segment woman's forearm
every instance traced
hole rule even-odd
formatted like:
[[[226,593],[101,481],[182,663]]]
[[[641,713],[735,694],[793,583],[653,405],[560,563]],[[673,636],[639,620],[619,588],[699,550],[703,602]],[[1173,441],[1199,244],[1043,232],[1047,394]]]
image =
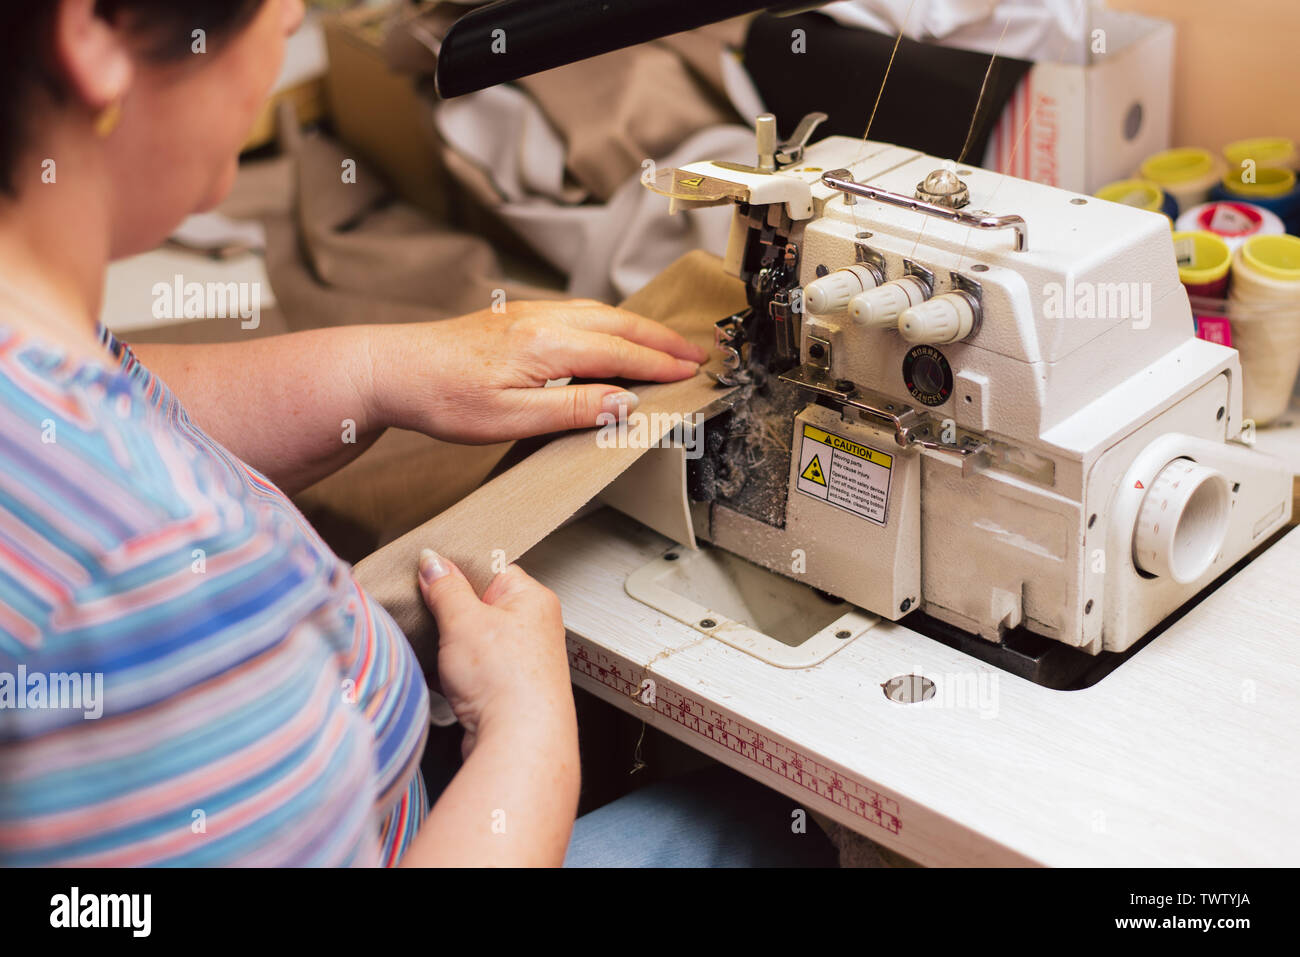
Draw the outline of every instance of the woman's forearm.
[[[143,344],[132,347],[142,362],[169,385],[201,428],[236,455],[268,476],[291,495],[345,465],[372,444],[385,427],[375,419],[368,327],[354,326],[314,330],[243,342],[202,345]]]
[[[435,804],[402,861],[402,866],[560,866],[563,861],[577,808],[580,780],[576,727],[569,707],[567,719],[549,723],[537,720],[515,721],[506,726],[481,727],[474,749]]]
[[[593,302],[509,302],[504,312],[489,310],[435,322],[337,327],[244,342],[202,346],[142,345],[135,351],[178,394],[198,426],[292,494],[354,459],[389,426],[412,429],[452,443],[489,443],[600,424],[603,414],[620,415],[635,407],[636,397],[622,386],[595,382],[544,389],[548,381],[569,378],[675,381],[695,374],[706,352],[657,322]]]

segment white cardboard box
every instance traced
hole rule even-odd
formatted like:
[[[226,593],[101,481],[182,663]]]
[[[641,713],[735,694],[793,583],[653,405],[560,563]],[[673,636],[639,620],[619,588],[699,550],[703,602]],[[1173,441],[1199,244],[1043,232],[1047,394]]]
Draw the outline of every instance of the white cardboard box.
[[[1169,147],[1171,134],[1174,40],[1174,26],[1167,21],[1097,8],[1093,13],[1091,43],[1094,51],[1103,43],[1105,52],[1092,52],[1089,65],[1037,62],[1014,92],[991,136],[982,166],[1081,193],[1092,193],[1106,183],[1130,177],[1144,158]]]

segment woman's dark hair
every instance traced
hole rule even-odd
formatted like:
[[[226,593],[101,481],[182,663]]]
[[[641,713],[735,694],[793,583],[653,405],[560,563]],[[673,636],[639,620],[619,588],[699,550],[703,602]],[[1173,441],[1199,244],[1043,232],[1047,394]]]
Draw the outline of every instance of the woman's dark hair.
[[[15,167],[24,144],[33,94],[41,90],[57,102],[66,94],[53,61],[53,29],[60,0],[0,0],[0,193],[16,196]],[[266,0],[96,0],[96,14],[139,35],[143,54],[157,61],[180,60],[192,51],[193,31],[202,28],[207,51],[211,54],[223,39],[236,34],[253,19]]]

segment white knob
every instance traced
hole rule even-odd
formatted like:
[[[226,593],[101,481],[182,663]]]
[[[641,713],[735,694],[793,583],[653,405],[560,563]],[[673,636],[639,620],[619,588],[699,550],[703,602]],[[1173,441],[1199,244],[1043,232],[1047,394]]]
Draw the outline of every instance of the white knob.
[[[875,272],[863,264],[838,269],[810,283],[804,288],[803,297],[806,311],[815,315],[826,315],[844,309],[852,297],[877,285]]]
[[[956,342],[969,336],[974,327],[975,315],[972,302],[966,295],[958,293],[948,293],[930,299],[923,303],[908,308],[898,318],[898,329],[906,340],[915,343],[939,344]]]
[[[888,329],[897,328],[898,317],[908,308],[924,302],[927,292],[925,284],[915,277],[907,276],[881,285],[858,294],[849,301],[848,312],[853,319],[869,328]]]
[[[1221,473],[1181,457],[1168,463],[1158,474],[1146,493],[1139,511],[1133,542],[1133,560],[1140,569],[1152,575],[1167,577],[1180,584],[1188,584],[1200,578],[1211,566],[1221,550],[1228,529],[1231,497],[1227,481]]]

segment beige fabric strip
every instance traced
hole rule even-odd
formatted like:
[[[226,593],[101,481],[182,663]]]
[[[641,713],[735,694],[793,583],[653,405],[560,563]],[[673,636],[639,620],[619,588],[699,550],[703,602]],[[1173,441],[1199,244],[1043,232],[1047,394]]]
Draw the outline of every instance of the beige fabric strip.
[[[597,445],[594,429],[561,435],[460,502],[361,561],[353,570],[362,587],[391,613],[426,664],[432,661],[436,630],[417,588],[417,562],[420,551],[427,546],[454,560],[481,593],[493,576],[494,557],[512,563],[572,515],[638,459],[646,448],[603,448]],[[700,344],[711,343],[713,323],[745,307],[743,284],[723,273],[718,258],[695,251],[682,257],[622,305],[628,309],[659,320]],[[645,413],[656,426],[647,436],[653,445],[671,425],[665,413],[693,414],[723,394],[714,381],[703,372],[689,380],[636,387],[641,400],[636,413]]]

